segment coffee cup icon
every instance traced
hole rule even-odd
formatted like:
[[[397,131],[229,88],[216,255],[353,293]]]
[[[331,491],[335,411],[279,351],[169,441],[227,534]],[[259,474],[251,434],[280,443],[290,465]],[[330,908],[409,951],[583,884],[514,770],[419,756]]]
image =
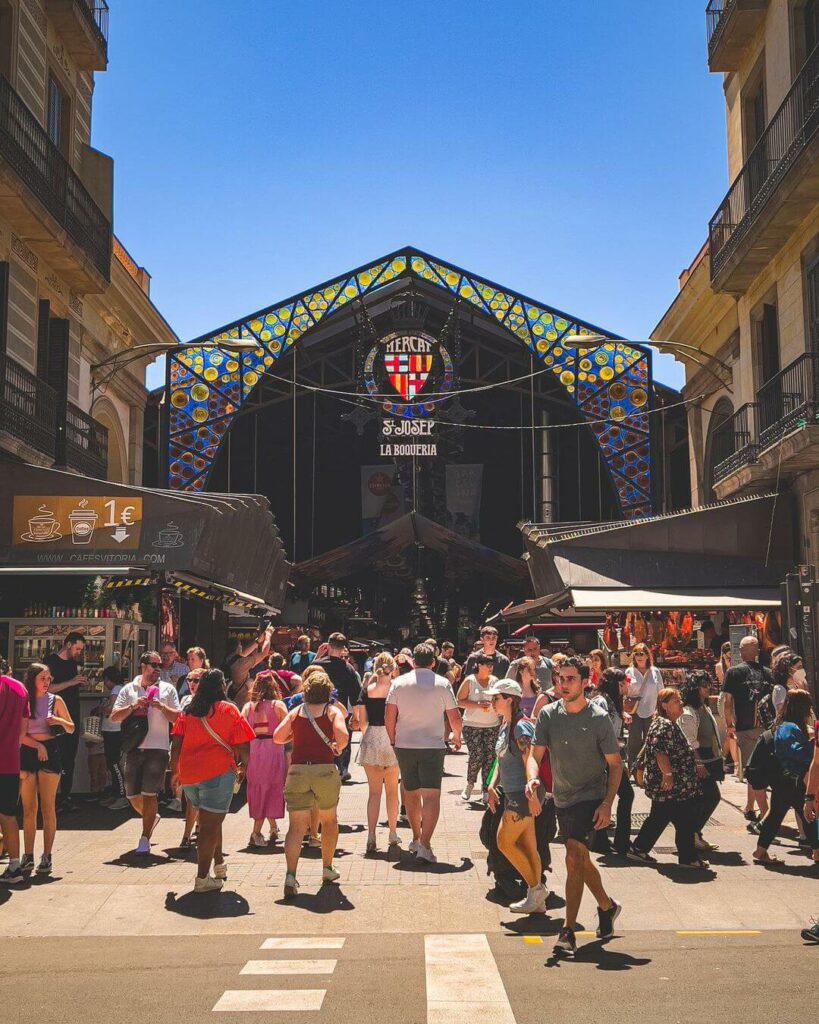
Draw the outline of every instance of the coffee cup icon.
[[[84,499],[79,503],[79,507],[71,511],[68,516],[71,530],[73,544],[78,545],[90,544],[95,530],[98,514],[95,510],[87,508],[87,503]]]
[[[157,548],[173,548],[182,546],[182,530],[172,521],[167,523],[164,527],[157,532],[157,536],[153,546]]]
[[[55,518],[54,513],[44,505],[38,507],[38,513],[28,519],[29,532],[23,539],[36,542],[42,542],[52,539],[59,539],[61,535],[59,531],[59,523]]]

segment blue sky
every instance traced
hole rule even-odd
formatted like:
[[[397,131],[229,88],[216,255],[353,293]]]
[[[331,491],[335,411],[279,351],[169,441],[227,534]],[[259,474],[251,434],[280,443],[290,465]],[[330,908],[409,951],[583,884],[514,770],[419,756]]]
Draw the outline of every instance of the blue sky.
[[[115,158],[115,230],[136,260],[153,274],[152,297],[183,341],[408,243],[628,337],[645,339],[677,291],[677,277],[705,240],[708,220],[727,189],[721,77],[706,70],[704,3],[643,0],[497,2],[325,0],[297,4],[268,0],[111,1],[109,71],[96,77],[93,144]],[[679,386],[682,370],[665,356],[654,365],[659,379]]]

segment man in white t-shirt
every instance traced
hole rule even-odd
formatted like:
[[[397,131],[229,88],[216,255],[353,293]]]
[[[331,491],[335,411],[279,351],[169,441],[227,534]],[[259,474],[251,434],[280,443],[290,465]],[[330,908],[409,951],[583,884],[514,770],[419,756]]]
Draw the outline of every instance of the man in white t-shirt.
[[[446,749],[444,738],[444,717],[453,735],[453,748],[460,750],[462,723],[450,684],[446,678],[435,674],[432,668],[436,657],[434,648],[427,644],[418,644],[413,651],[415,670],[395,679],[390,687],[385,710],[385,725],[399,763],[404,790],[406,811],[414,835],[408,849],[420,860],[435,864],[436,859],[431,847],[431,842],[440,811],[440,793]]]
[[[141,674],[123,687],[117,697],[110,717],[112,722],[124,723],[128,718],[147,718],[147,729],[141,741],[125,754],[124,769],[126,795],[132,806],[142,817],[142,834],[135,852],[141,854],[150,854],[150,837],[159,820],[158,807],[158,794],[162,788],[169,761],[170,728],[179,713],[179,699],[175,686],[159,679],[163,663],[157,651],[148,651],[140,657]],[[128,742],[129,725],[122,729],[124,745]]]

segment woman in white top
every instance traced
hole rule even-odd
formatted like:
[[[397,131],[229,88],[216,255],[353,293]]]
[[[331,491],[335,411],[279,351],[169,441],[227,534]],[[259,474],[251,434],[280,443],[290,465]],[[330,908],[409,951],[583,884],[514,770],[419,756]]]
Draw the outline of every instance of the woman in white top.
[[[480,654],[475,659],[475,673],[466,677],[461,684],[457,696],[458,706],[464,710],[463,723],[463,738],[469,753],[466,784],[461,796],[463,802],[468,802],[480,773],[483,800],[486,801],[486,779],[494,761],[496,744],[500,723],[500,717],[493,708],[491,697],[487,693],[497,680],[491,673],[494,662],[492,655]]]
[[[772,696],[772,701],[775,712],[779,713],[785,702],[788,692],[799,689],[808,690],[806,675],[802,659],[799,655],[789,652],[781,655],[776,661],[772,669],[774,684]]]
[[[632,650],[632,666],[625,671],[628,682],[627,694],[624,703],[624,719],[628,724],[628,734],[627,755],[629,766],[633,764],[645,741],[646,736],[657,706],[657,695],[664,685],[661,673],[653,664],[650,650],[644,643],[638,643]]]

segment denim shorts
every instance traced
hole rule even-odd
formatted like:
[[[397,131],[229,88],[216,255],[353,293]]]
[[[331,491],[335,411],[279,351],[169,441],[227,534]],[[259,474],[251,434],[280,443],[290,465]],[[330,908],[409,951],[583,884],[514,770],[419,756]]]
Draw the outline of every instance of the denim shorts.
[[[218,814],[226,814],[229,810],[234,793],[235,771],[229,770],[221,775],[193,784],[183,785],[182,789],[189,803],[195,808]]]

